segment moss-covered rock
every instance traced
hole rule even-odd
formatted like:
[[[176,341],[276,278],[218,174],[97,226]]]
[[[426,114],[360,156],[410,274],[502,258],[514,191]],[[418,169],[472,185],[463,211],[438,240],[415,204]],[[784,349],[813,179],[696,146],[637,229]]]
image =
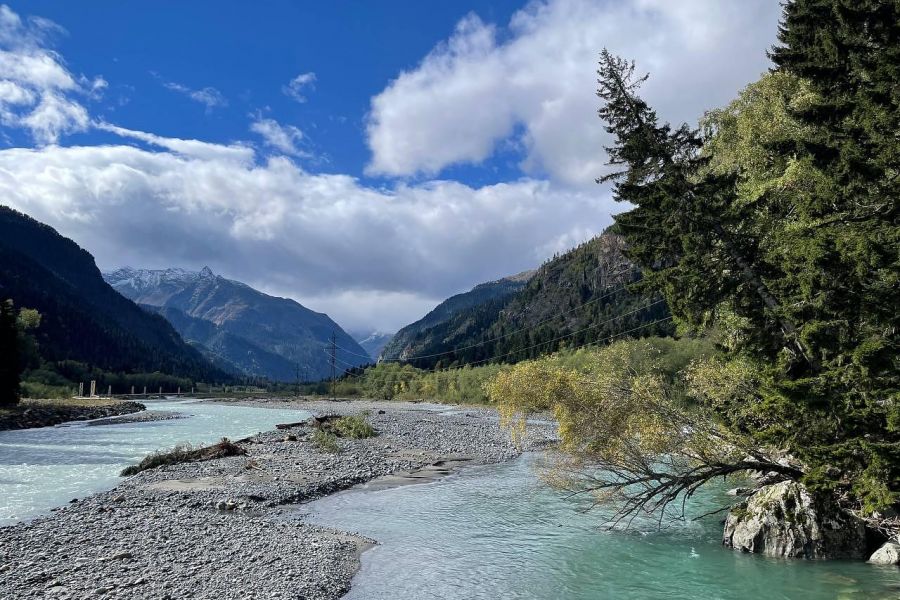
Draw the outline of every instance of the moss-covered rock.
[[[803,485],[791,480],[763,487],[747,501],[735,506],[726,519],[723,544],[740,551],[763,554],[774,557],[820,559],[843,558],[866,558],[865,528],[862,521],[843,510],[830,498],[813,496]]]

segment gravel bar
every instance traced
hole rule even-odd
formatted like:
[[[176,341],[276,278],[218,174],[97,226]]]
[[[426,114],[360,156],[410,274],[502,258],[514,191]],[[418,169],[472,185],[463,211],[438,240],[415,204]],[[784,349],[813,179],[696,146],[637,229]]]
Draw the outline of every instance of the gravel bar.
[[[267,432],[240,441],[247,455],[156,468],[125,479],[112,490],[81,499],[28,522],[0,528],[0,598],[263,599],[333,599],[342,597],[349,589],[362,552],[377,540],[305,523],[297,511],[287,510],[288,505],[306,502],[368,481],[438,476],[462,465],[493,463],[511,459],[520,453],[499,425],[496,412],[491,409],[389,402],[266,402],[241,401],[245,405],[303,409],[318,414],[358,414],[364,412],[380,435],[364,440],[340,439],[341,451],[333,454],[320,451],[311,441],[311,428],[305,425]],[[554,443],[556,433],[551,423],[540,423],[530,428],[521,450],[538,450]]]

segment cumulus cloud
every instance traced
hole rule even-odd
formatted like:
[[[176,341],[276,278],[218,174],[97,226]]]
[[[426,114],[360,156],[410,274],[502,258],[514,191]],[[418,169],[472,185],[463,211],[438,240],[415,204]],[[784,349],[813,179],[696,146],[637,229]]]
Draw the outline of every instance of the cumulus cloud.
[[[299,128],[289,125],[282,125],[273,119],[265,118],[258,118],[250,124],[250,130],[260,135],[263,139],[266,145],[270,146],[280,151],[285,154],[304,157],[310,154],[298,148],[297,144],[301,142],[304,137],[302,132]]]
[[[313,72],[306,72],[298,75],[282,88],[283,93],[301,104],[307,102],[306,92],[306,88],[313,89],[316,79],[316,74]]]
[[[759,76],[768,67],[765,51],[774,41],[781,8],[778,2],[703,0],[676,2],[665,0],[631,0],[620,2],[599,2],[588,0],[550,0],[528,4],[503,28],[484,22],[473,13],[462,20],[448,40],[435,47],[416,68],[402,73],[372,100],[367,134],[372,156],[368,172],[396,176],[437,173],[447,165],[481,162],[511,140],[524,150],[521,166],[526,173],[573,185],[589,186],[604,170],[605,156],[602,148],[609,141],[596,115],[596,62],[602,47],[636,61],[640,70],[652,73],[643,91],[665,120],[694,121],[703,111],[728,101],[742,87]]]
[[[264,163],[248,160],[229,145],[214,153],[204,141],[168,139],[109,126],[111,131],[163,147],[159,152],[125,145],[0,150],[0,196],[3,202],[57,228],[93,253],[104,268],[128,265],[154,267],[210,265],[215,271],[281,295],[287,295],[327,312],[348,326],[394,329],[419,316],[441,299],[482,282],[534,267],[550,253],[595,234],[608,221],[612,202],[596,193],[558,190],[548,182],[529,179],[475,188],[447,180],[375,189],[347,175],[310,174],[285,157],[270,158]]]
[[[577,0],[531,3],[501,29],[470,15],[414,69],[400,74],[372,103],[366,135],[372,151],[370,172],[398,176],[438,172],[448,165],[486,160],[501,147],[522,147],[522,179],[478,187],[440,179],[371,186],[349,175],[310,173],[288,157],[306,156],[300,129],[252,114],[250,127],[277,155],[263,158],[247,143],[222,144],[166,137],[92,119],[79,99],[100,97],[108,86],[106,80],[73,75],[47,42],[60,29],[48,21],[22,18],[0,6],[0,124],[28,128],[40,146],[0,150],[0,201],[58,229],[93,253],[103,269],[129,265],[154,268],[211,266],[216,272],[329,313],[347,328],[393,330],[418,317],[444,298],[479,283],[528,269],[598,233],[618,210],[607,190],[591,185],[603,169],[605,136],[596,115],[595,60],[601,46],[635,59],[654,75],[645,91],[665,119],[695,119],[704,108],[722,104],[766,67],[763,51],[774,35],[778,9],[774,2],[632,0],[620,3]],[[64,134],[93,126],[123,138],[123,143],[86,147],[52,146]],[[164,85],[212,109],[228,102],[215,88],[195,89],[161,80]],[[317,80],[312,72],[296,76],[283,91],[300,103]]]
[[[224,95],[220,91],[213,87],[209,86],[199,89],[193,89],[180,83],[162,80],[163,86],[168,89],[182,94],[194,101],[203,104],[208,112],[215,108],[227,106],[228,102]]]
[[[61,27],[46,19],[34,17],[24,19],[3,4],[0,8],[0,124],[7,127],[26,128],[38,144],[54,144],[63,135],[88,129],[90,122],[88,112],[76,97],[80,96],[97,97],[107,85],[101,76],[92,80],[84,76],[75,77],[66,67],[60,56],[47,47],[52,36],[64,32]]]

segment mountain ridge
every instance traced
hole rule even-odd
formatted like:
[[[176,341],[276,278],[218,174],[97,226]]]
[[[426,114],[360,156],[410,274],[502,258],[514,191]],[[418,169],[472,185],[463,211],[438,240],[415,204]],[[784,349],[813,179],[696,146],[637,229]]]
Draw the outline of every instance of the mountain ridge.
[[[382,360],[401,360],[408,356],[421,353],[416,351],[416,341],[423,332],[449,321],[458,313],[486,303],[499,302],[522,289],[536,271],[524,271],[515,275],[479,284],[468,291],[453,295],[441,302],[420,319],[400,329],[383,349],[379,357]]]
[[[580,345],[609,338],[638,327],[637,336],[672,334],[673,328],[670,322],[653,323],[669,316],[668,308],[658,295],[630,291],[630,286],[640,280],[640,272],[627,257],[624,238],[612,229],[546,262],[533,272],[519,289],[490,297],[472,298],[473,302],[426,325],[414,327],[411,334],[402,339],[403,347],[399,349],[390,345],[382,354],[382,360],[403,360],[423,369],[484,362],[500,358],[513,362],[546,354],[567,345]],[[422,323],[423,319],[400,331]]]
[[[313,311],[292,299],[268,295],[244,283],[215,274],[209,267],[194,271],[179,268],[159,269],[121,268],[104,273],[104,277],[116,290],[147,308],[164,316],[183,336],[211,359],[245,376],[267,378],[279,381],[322,378],[331,374],[327,350],[331,335],[336,336],[338,368],[348,365],[357,366],[367,362],[365,350],[326,314]]]

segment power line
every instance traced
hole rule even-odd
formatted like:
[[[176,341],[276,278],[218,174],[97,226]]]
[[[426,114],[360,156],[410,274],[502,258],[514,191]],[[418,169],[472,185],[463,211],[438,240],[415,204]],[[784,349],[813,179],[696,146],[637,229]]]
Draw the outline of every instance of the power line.
[[[546,318],[531,325],[485,340],[469,345],[438,353],[401,358],[384,359],[380,362],[409,362],[424,358],[432,358],[451,354],[481,346],[487,344],[527,331],[535,329],[540,326],[561,317],[579,310],[589,305],[594,304],[624,290],[628,286],[624,285],[607,293],[576,306],[570,309]],[[371,359],[371,356],[359,354],[342,347],[338,345],[338,348],[348,354],[359,357]]]
[[[596,303],[613,295],[625,289],[627,285],[623,285],[617,289],[567,310],[544,319],[536,323],[477,343],[447,351],[438,353],[405,358],[385,359],[381,362],[407,362],[424,358],[432,358],[454,353],[484,345],[513,335],[534,329],[546,323],[581,309],[588,305]]]
[[[530,350],[568,338],[609,323],[619,319],[650,308],[665,301],[663,298],[649,304],[606,320],[558,337],[523,348],[517,349],[507,353],[493,356],[456,367],[444,369],[435,368],[429,369],[419,369],[420,372],[428,373],[453,371],[502,358]],[[592,345],[597,345],[621,336],[655,325],[672,320],[672,315],[622,332],[611,335],[603,339],[575,345],[571,349],[575,349]],[[364,379],[365,373],[358,375],[352,375],[344,379]]]
[[[569,337],[571,337],[592,329],[602,326],[618,319],[628,316],[637,312],[651,308],[660,303],[664,302],[664,299],[660,299],[647,305],[622,314],[602,322],[594,324],[547,341],[541,342],[527,347],[514,350],[505,354],[467,363],[467,365],[471,365],[489,361],[537,348],[541,346],[553,343]]]

